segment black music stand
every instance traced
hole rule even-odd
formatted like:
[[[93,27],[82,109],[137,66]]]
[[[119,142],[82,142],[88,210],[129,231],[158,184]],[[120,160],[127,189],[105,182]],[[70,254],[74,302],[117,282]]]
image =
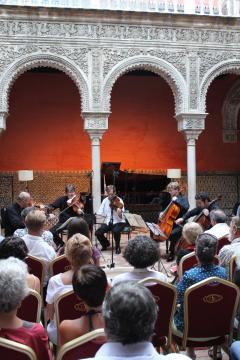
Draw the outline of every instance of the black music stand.
[[[119,174],[119,172],[121,164],[120,162],[103,162],[101,166],[101,171],[103,175],[112,175],[113,177],[113,184],[116,189],[116,179]],[[111,243],[112,247],[111,256],[111,263],[107,266],[110,268],[111,268],[115,267],[113,251],[114,248],[113,233],[111,230],[112,233],[111,236]],[[113,224],[113,208],[111,211],[111,217],[110,222],[109,224],[112,231]]]

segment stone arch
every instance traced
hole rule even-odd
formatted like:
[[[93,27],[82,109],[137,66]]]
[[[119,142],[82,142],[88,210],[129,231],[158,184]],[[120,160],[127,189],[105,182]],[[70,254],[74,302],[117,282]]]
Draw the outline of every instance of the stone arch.
[[[223,129],[223,141],[226,142],[237,142],[238,130],[238,116],[240,108],[240,80],[237,80],[230,89],[226,96],[222,107]]]
[[[200,111],[202,112],[206,112],[206,99],[208,90],[211,84],[214,80],[214,79],[220,75],[229,73],[236,74],[240,74],[240,59],[231,59],[219,63],[209,69],[208,71],[204,76],[201,82],[199,96],[199,101]]]
[[[136,56],[125,59],[120,62],[113,67],[104,80],[103,85],[103,89],[102,93],[103,97],[103,107],[104,111],[110,111],[111,105],[111,93],[114,85],[119,78],[126,73],[132,70],[141,69],[151,71],[161,76],[169,85],[172,91],[174,96],[175,106],[175,112],[176,114],[187,111],[187,101],[188,97],[187,90],[187,86],[185,81],[183,77],[176,68],[165,60],[150,56],[145,55],[141,56]]]
[[[71,61],[62,56],[58,55],[43,53],[45,54],[29,54],[18,59],[12,62],[6,69],[3,73],[0,79],[0,109],[1,113],[5,112],[6,113],[8,112],[9,104],[9,96],[11,88],[15,80],[21,75],[27,71],[33,68],[40,67],[48,67],[60,70],[61,71],[71,78],[77,87],[80,95],[81,95],[81,107],[83,111],[88,109],[89,99],[89,91],[88,87],[87,80],[81,69],[77,68]]]

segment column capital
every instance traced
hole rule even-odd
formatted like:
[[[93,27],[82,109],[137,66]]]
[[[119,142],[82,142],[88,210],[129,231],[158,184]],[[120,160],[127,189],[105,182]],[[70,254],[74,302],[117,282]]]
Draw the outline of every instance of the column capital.
[[[203,130],[185,130],[183,131],[185,139],[188,145],[195,145],[195,141],[197,140],[202,131]]]
[[[100,140],[102,137],[104,133],[108,128],[108,118],[110,114],[110,112],[82,112],[82,116],[84,120],[84,130],[88,133],[91,140],[96,142]]]
[[[5,129],[6,131],[6,119],[8,115],[9,114],[5,111],[0,111],[0,135]]]
[[[178,131],[180,132],[184,132],[187,130],[195,130],[199,132],[199,135],[205,128],[205,119],[208,114],[204,113],[191,112],[189,113],[180,113],[175,116],[177,120],[178,124]]]

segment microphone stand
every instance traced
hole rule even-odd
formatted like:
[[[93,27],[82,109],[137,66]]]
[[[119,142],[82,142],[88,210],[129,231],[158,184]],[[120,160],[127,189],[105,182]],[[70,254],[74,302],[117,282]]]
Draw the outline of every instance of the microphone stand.
[[[114,258],[113,252],[114,247],[113,240],[113,230],[112,232],[113,226],[113,208],[111,208],[111,216],[109,224],[109,229],[111,232],[111,243],[112,247],[111,254],[111,263],[106,267],[110,268],[110,269],[115,267]]]

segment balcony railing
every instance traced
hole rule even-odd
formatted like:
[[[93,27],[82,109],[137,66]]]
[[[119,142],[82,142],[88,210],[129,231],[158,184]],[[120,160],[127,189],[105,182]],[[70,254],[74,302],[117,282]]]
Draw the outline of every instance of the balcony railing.
[[[0,5],[14,5],[23,6],[46,7],[76,8],[85,9],[107,10],[141,12],[162,13],[183,14],[230,17],[240,17],[240,0],[0,0]]]

